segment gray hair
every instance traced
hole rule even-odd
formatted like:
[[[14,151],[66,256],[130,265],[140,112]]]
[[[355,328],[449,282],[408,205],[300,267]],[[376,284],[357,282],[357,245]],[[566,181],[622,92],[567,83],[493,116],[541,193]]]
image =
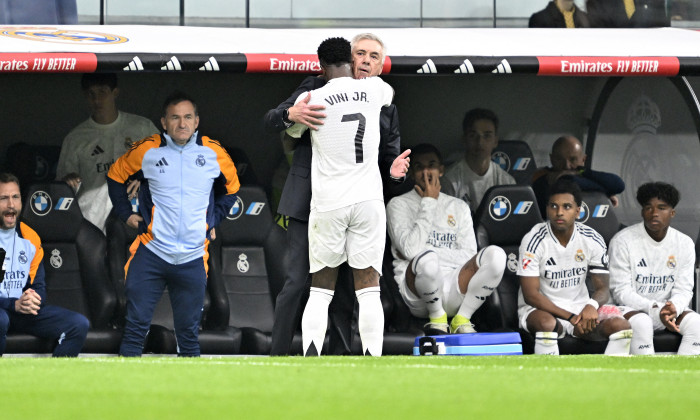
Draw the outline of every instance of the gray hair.
[[[356,44],[361,41],[366,39],[370,40],[375,41],[380,44],[381,50],[381,64],[383,65],[385,60],[386,54],[386,48],[384,43],[379,37],[374,34],[370,33],[360,33],[354,37],[351,41],[351,50],[354,52],[356,48]]]

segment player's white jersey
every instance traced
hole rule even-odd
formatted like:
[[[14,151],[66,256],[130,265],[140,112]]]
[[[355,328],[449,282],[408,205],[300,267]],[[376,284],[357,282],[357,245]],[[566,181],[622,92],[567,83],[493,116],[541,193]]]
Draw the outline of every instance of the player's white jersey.
[[[564,309],[577,313],[572,308],[585,303],[590,299],[585,280],[589,269],[591,273],[608,273],[606,246],[602,236],[591,228],[576,221],[573,234],[566,247],[562,246],[551,230],[549,222],[536,224],[529,233],[523,238],[519,251],[520,256],[517,275],[528,277],[540,277],[540,292],[556,305]],[[523,300],[522,288],[519,292],[519,309],[527,306]]]
[[[382,184],[378,163],[380,136],[379,119],[382,106],[390,105],[393,98],[393,89],[378,77],[356,80],[350,77],[343,77],[330,80],[324,87],[311,91],[310,105],[324,105],[327,116],[318,130],[312,130],[311,137],[313,151],[312,162],[312,196],[311,207],[323,212],[333,210],[367,200],[383,200]],[[292,137],[300,137],[307,127],[300,124],[296,124],[286,131]],[[303,93],[297,99],[297,103],[306,97],[308,93]]]
[[[465,202],[456,198],[440,193],[437,200],[429,197],[421,197],[416,191],[412,190],[402,195],[394,198],[387,204],[387,220],[388,232],[392,242],[392,253],[394,257],[394,266],[395,280],[399,283],[403,282],[408,264],[412,259],[425,250],[431,250],[437,252],[440,262],[440,269],[450,272],[466,263],[477,251],[472,219],[469,209]]]
[[[446,170],[442,181],[444,193],[462,199],[468,204],[472,212],[475,212],[488,189],[497,185],[511,185],[516,184],[515,179],[505,171],[496,163],[491,160],[487,172],[482,176],[478,175],[471,170],[465,159],[461,159]]]
[[[654,303],[661,307],[670,299],[680,314],[686,309],[692,297],[695,259],[694,244],[691,238],[670,226],[664,239],[660,242],[656,242],[647,233],[642,222],[617,233],[610,242],[610,282],[612,294],[616,303],[648,313]]]
[[[130,148],[132,144],[146,137],[159,132],[151,121],[143,117],[123,112],[119,112],[117,119],[109,124],[98,124],[91,118],[76,126],[66,137],[62,145],[56,173],[57,179],[61,179],[69,173],[78,173],[82,180],[81,187],[77,194],[78,202],[84,217],[104,231],[107,217],[112,208],[107,189],[106,175],[112,164]]]

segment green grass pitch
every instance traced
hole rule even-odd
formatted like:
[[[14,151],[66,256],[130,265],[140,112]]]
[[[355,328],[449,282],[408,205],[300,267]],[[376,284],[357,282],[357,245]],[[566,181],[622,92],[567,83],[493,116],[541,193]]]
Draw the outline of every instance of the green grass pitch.
[[[0,401],[0,419],[180,419],[213,420],[234,418],[257,419],[418,419],[626,419],[684,419],[698,417],[700,394],[700,358],[672,356],[633,357],[579,356],[529,356],[462,357],[450,356],[323,357],[319,358],[283,357],[242,357],[183,359],[171,357],[146,357],[139,359],[108,357],[87,357],[75,359],[26,358],[1,358],[0,365],[3,380]]]

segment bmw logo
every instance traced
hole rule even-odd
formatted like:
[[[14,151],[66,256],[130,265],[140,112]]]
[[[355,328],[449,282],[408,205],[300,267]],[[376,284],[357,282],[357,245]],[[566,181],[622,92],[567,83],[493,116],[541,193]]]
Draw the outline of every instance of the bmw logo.
[[[508,155],[504,152],[500,151],[497,151],[492,154],[491,160],[499,165],[503,170],[507,172],[510,168],[510,159]]]
[[[502,196],[497,196],[490,202],[489,207],[489,211],[490,215],[493,219],[497,221],[501,221],[505,219],[510,215],[511,211],[511,203],[506,197]]]
[[[235,204],[232,207],[226,217],[230,220],[235,220],[239,218],[244,212],[245,206],[240,196],[237,196]]]
[[[580,211],[576,220],[577,222],[584,223],[588,220],[590,213],[589,209],[586,203],[582,201],[582,204],[580,208]]]
[[[31,197],[31,208],[34,213],[39,216],[45,216],[51,211],[52,207],[52,202],[51,198],[49,194],[43,191],[36,191]]]

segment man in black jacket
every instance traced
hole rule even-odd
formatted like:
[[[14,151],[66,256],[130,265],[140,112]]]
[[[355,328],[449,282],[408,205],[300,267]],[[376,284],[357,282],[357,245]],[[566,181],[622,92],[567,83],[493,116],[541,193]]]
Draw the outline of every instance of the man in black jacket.
[[[312,155],[309,130],[301,138],[295,148],[291,167],[284,186],[278,209],[279,213],[289,217],[287,232],[288,247],[287,270],[284,287],[277,297],[275,308],[275,318],[272,333],[271,355],[289,355],[292,338],[299,323],[299,309],[303,306],[301,301],[309,273],[308,226],[311,196],[310,168]],[[308,99],[294,105],[296,99],[302,93],[322,87],[327,82],[323,76],[310,76],[303,80],[291,96],[277,107],[268,111],[264,118],[265,130],[272,132],[281,132],[295,123],[302,123],[313,129],[322,124],[325,116],[322,107],[308,106]],[[354,299],[353,285],[349,280],[340,282],[330,309],[331,327],[329,354],[350,354],[353,333],[351,328]],[[385,50],[382,41],[373,34],[366,33],[355,36],[352,41],[353,71],[355,78],[362,78],[381,74],[385,56]],[[391,167],[400,152],[400,139],[397,109],[393,104],[382,110],[380,118],[380,131],[381,137],[379,155],[380,172],[386,181],[390,176]]]
[[[631,28],[654,27],[666,27],[670,26],[670,20],[666,12],[666,4],[665,0],[587,0],[586,5],[587,13],[592,27],[597,28]]]
[[[529,24],[529,28],[586,28],[590,26],[587,14],[577,7],[573,0],[552,0],[545,9],[535,13],[530,17]]]

